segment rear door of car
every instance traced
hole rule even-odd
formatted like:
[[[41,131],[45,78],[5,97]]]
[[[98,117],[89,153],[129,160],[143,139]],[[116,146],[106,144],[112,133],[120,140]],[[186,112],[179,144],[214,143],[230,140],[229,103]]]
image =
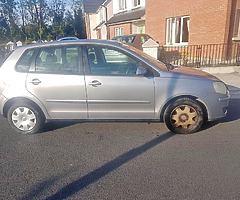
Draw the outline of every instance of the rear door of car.
[[[85,75],[87,92],[88,112],[90,119],[154,119],[154,78],[152,75],[148,76],[138,76],[136,73],[138,66],[145,65],[136,58],[117,48],[103,45],[89,45],[84,49],[85,57],[86,77]]]
[[[83,76],[82,52],[80,47],[76,45],[72,45],[70,46],[65,46],[45,47],[38,49],[38,51],[35,60],[32,64],[30,71],[27,76],[26,83],[27,90],[40,100],[46,108],[51,118],[56,119],[87,119],[87,107],[85,85],[84,74]]]

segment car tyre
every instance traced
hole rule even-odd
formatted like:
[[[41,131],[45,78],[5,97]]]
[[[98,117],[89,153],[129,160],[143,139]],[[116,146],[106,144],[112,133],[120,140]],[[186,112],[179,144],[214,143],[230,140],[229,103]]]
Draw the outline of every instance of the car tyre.
[[[26,103],[24,102],[20,103],[20,102],[12,105],[10,107],[8,111],[7,118],[10,125],[16,132],[23,134],[34,134],[40,131],[43,126],[45,117],[44,116],[40,110],[30,103]]]
[[[189,98],[181,98],[170,104],[167,108],[164,117],[165,123],[168,128],[168,129],[177,134],[189,134],[197,132],[201,129],[204,122],[204,113],[202,108],[199,104],[198,102]]]

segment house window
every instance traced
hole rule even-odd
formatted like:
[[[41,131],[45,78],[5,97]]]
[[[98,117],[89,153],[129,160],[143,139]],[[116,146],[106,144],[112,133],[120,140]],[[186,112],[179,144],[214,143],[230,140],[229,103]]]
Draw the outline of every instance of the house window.
[[[240,37],[240,10],[239,8],[236,12],[235,23],[234,28],[234,32],[233,37],[236,37],[234,38],[239,37]]]
[[[126,0],[119,0],[119,10],[126,10]]]
[[[190,17],[188,16],[185,16],[181,17],[176,17],[168,18],[166,22],[166,44],[169,45],[173,45],[184,44],[182,45],[188,44],[189,40],[189,33]]]
[[[102,21],[103,23],[105,19],[104,18],[104,10],[101,8],[99,12],[100,16],[100,24]]]
[[[141,2],[141,0],[133,0],[134,6],[135,7],[136,7],[140,6]]]
[[[123,35],[123,33],[124,31],[122,27],[117,27],[119,28],[115,28],[115,36],[119,36]]]

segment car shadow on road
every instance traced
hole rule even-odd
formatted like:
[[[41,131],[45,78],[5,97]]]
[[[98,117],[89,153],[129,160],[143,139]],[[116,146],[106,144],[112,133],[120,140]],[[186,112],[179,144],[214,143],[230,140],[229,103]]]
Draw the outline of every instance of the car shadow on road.
[[[176,134],[170,133],[172,132],[168,132],[163,134],[162,134],[148,142],[130,150],[120,155],[114,159],[97,168],[96,169],[81,177],[72,182],[58,190],[55,194],[51,194],[53,195],[47,197],[46,200],[61,200],[66,199],[79,192],[88,186],[98,181],[102,178],[111,173],[119,168],[123,165],[134,159],[160,144],[173,137]],[[42,187],[40,188],[33,187],[35,191],[31,191],[21,200],[30,199],[34,199],[40,197],[35,195],[37,195],[42,193],[41,189],[46,190],[47,188],[42,186],[44,185],[40,183],[40,184],[37,185]],[[51,179],[48,180],[51,180],[47,183],[54,184],[53,182],[55,178]],[[45,180],[44,183],[46,183],[46,182]],[[50,187],[50,185],[47,186]]]
[[[63,170],[65,171],[57,175],[53,176],[52,177],[39,182],[36,184],[30,187],[29,192],[23,195],[25,196],[22,197],[18,199],[24,200],[35,199],[44,199],[40,197],[43,196],[44,191],[46,191],[56,183],[62,179],[66,177],[70,174],[75,172],[75,171],[79,169],[79,166],[75,166],[68,170]]]
[[[62,120],[58,121],[51,121],[45,124],[43,128],[39,134],[47,133],[48,132],[53,131],[64,128],[75,125],[76,124],[81,123],[78,121],[67,121]]]

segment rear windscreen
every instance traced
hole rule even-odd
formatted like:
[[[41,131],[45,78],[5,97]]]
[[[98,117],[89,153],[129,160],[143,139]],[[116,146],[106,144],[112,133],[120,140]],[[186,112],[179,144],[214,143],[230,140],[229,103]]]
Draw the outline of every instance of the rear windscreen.
[[[8,52],[10,51],[6,52],[8,51],[0,51],[0,68],[5,61],[12,53],[14,51]]]

